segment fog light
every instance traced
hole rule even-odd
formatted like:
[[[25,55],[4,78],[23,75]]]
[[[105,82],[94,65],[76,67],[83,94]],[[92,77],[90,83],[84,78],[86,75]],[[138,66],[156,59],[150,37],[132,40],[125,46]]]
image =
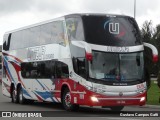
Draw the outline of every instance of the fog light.
[[[144,101],[145,99],[145,97],[142,97],[140,100],[140,102]]]
[[[98,99],[97,98],[93,96],[92,98],[91,96],[91,100],[94,102],[98,102]]]

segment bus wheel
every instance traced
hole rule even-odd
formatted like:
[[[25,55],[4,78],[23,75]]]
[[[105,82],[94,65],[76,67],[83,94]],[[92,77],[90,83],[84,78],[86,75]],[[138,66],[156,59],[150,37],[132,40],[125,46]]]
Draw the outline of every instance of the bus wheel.
[[[13,86],[11,97],[13,103],[18,103],[18,97],[17,97],[15,88]]]
[[[120,111],[125,107],[123,106],[114,106],[109,108],[113,111]]]
[[[21,86],[18,90],[18,95],[19,103],[21,104],[25,104],[26,102],[26,100],[23,96],[23,90]]]
[[[71,96],[70,92],[68,88],[66,88],[63,92],[62,102],[63,106],[65,109],[65,110],[69,111],[78,110],[79,106],[80,105],[71,104]]]

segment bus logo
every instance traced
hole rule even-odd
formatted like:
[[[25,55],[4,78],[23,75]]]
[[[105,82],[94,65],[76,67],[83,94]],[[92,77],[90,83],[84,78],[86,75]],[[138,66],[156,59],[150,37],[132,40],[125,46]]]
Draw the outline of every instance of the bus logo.
[[[121,23],[113,22],[110,20],[109,20],[105,22],[104,25],[104,30],[108,31],[109,33],[114,35],[114,36],[118,38],[123,37],[126,33],[126,28],[122,25],[119,24]]]
[[[123,92],[119,92],[119,95],[120,97],[123,96]]]
[[[119,34],[119,23],[109,23],[109,32],[112,34]]]

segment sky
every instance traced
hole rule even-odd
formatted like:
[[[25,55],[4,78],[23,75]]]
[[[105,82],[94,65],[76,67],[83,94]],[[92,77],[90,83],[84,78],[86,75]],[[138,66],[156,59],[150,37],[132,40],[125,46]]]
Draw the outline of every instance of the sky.
[[[0,0],[0,46],[3,42],[3,36],[6,31],[8,31],[12,30],[25,26],[40,22],[58,17],[69,14],[76,13],[97,13],[116,14],[134,16],[134,0]],[[136,0],[136,20],[140,28],[141,28],[144,21],[148,20],[149,22],[151,19],[154,27],[158,24],[160,24],[160,0]]]

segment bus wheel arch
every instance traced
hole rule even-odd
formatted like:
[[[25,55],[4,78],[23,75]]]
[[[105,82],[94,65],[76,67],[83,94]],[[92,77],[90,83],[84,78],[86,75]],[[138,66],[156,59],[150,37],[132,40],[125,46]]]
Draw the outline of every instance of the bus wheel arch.
[[[63,94],[64,90],[68,88],[69,90],[69,88],[65,83],[63,86],[62,84],[61,91],[61,102],[64,102],[62,101],[63,97]]]
[[[74,104],[72,104],[70,103],[71,99],[71,93],[69,87],[67,85],[63,85],[61,89],[61,101],[63,106],[65,110],[69,111],[78,110],[79,106],[80,105]]]

